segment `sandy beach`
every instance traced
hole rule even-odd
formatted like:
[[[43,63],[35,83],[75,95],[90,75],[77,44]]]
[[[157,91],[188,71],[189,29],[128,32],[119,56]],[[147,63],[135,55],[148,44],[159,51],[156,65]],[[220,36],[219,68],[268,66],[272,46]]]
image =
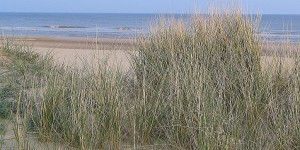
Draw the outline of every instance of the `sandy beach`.
[[[108,64],[111,66],[119,67],[118,69],[124,70],[128,70],[130,66],[130,62],[128,58],[130,54],[134,54],[133,45],[134,39],[124,38],[100,38],[78,37],[62,37],[40,36],[22,36],[2,35],[0,39],[1,43],[6,39],[16,44],[25,45],[31,47],[32,50],[40,54],[45,55],[51,53],[57,62],[66,64],[71,65],[75,65],[78,67],[83,67],[85,63],[92,64],[99,60],[102,61],[108,58]],[[263,49],[263,55],[261,59],[261,63],[263,68],[273,61],[273,53],[283,48],[285,46],[273,45],[265,45]],[[293,62],[290,58],[283,58],[284,66],[292,66]]]
[[[122,49],[123,50],[132,50],[132,46],[134,39],[124,38],[105,38],[83,37],[62,37],[40,36],[19,36],[7,35],[4,35],[0,36],[1,41],[8,39],[8,40],[17,44],[24,44],[30,46],[36,47],[51,48],[56,48],[77,49],[95,49],[118,50]]]
[[[50,53],[57,62],[66,64],[71,65],[75,65],[79,67],[83,67],[84,63],[93,64],[90,62],[102,61],[108,59],[108,64],[111,66],[115,66],[122,70],[128,70],[130,63],[128,59],[128,54],[134,53],[132,50],[133,39],[107,38],[95,38],[73,37],[57,37],[35,36],[1,36],[1,42],[6,39],[15,44],[25,45],[31,47],[32,50],[40,54],[45,55]]]

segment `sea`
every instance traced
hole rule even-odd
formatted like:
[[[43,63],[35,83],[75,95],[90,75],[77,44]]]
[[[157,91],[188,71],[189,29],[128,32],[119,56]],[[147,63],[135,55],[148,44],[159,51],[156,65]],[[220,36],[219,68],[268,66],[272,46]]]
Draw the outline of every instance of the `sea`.
[[[166,18],[170,17],[187,19],[190,15],[174,14],[129,14],[89,13],[24,13],[0,12],[0,28],[1,34],[8,35],[37,36],[50,36],[73,37],[91,37],[126,38],[132,38],[139,34],[148,34],[151,23],[162,16]],[[262,15],[261,17],[260,30],[259,35],[268,41],[277,42],[288,40],[292,42],[300,42],[300,15]]]

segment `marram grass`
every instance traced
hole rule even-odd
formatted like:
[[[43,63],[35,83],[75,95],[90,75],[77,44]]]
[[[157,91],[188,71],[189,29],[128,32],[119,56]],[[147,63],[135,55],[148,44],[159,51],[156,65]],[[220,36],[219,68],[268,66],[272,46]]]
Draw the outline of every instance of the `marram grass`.
[[[138,37],[135,49],[139,54],[131,56],[133,76],[129,76],[117,69],[110,68],[106,63],[98,63],[96,68],[87,66],[83,69],[79,69],[55,64],[50,57],[41,58],[30,52],[26,52],[7,45],[2,50],[10,60],[6,66],[16,78],[7,78],[20,91],[16,117],[17,121],[21,119],[26,130],[17,130],[22,127],[16,126],[16,132],[35,131],[40,141],[51,141],[55,143],[63,143],[67,148],[75,147],[81,149],[181,149],[300,149],[300,143],[300,73],[299,59],[296,47],[292,55],[279,56],[270,54],[274,59],[272,63],[262,66],[262,48],[264,43],[257,35],[259,21],[245,16],[239,10],[231,12],[213,13],[206,15],[195,15],[190,18],[190,25],[178,20],[161,20],[148,36]],[[287,72],[282,63],[282,57],[287,57],[294,62]],[[29,146],[20,138],[19,147]],[[281,49],[288,51],[290,47],[286,46]]]

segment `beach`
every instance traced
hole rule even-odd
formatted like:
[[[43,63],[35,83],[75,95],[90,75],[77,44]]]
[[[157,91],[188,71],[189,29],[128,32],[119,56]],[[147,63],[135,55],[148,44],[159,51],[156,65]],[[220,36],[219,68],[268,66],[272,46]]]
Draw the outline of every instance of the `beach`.
[[[108,38],[72,37],[65,37],[43,36],[24,36],[2,35],[0,38],[0,42],[7,40],[12,43],[15,44],[29,47],[30,49],[39,54],[44,55],[51,53],[56,61],[62,64],[75,65],[81,68],[83,65],[83,63],[89,63],[100,60],[104,60],[108,57],[108,64],[111,66],[118,66],[122,70],[128,70],[130,66],[129,54],[133,54],[137,52],[134,51],[134,38],[114,38],[112,37]],[[286,49],[284,45],[276,44],[264,44],[262,50],[261,65],[263,67],[272,62],[275,55],[279,55],[284,56],[285,51],[281,51],[281,49]],[[290,58],[282,57],[284,66],[291,66],[293,63]],[[291,46],[297,47],[297,44],[289,44],[291,50]]]
[[[21,36],[7,35],[3,35],[1,36],[0,37],[1,41],[5,40],[6,39],[16,44],[24,44],[28,46],[38,47],[49,48],[56,48],[77,49],[104,49],[115,50],[119,49],[126,50],[130,50],[132,49],[132,45],[134,40],[130,38],[105,38],[83,37],[66,37],[44,36]]]
[[[78,67],[82,68],[84,64],[98,61],[102,61],[108,59],[107,62],[110,66],[115,66],[122,70],[128,70],[130,63],[128,59],[128,54],[133,53],[133,43],[134,39],[124,38],[104,38],[64,37],[38,36],[17,36],[7,35],[5,36],[1,36],[1,42],[7,40],[12,43],[19,45],[26,46],[35,52],[44,56],[48,54],[52,55],[54,59],[58,62],[62,64],[75,65]]]

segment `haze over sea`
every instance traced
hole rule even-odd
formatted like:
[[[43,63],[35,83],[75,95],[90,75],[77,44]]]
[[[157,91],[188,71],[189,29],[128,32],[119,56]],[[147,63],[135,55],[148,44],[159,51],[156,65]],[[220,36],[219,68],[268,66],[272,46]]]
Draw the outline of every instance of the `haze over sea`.
[[[9,35],[38,36],[54,36],[77,37],[96,37],[94,36],[102,37],[125,38],[130,38],[134,36],[138,33],[147,33],[150,26],[150,23],[161,16],[180,18],[181,17],[186,18],[187,15],[154,14],[108,14],[86,13],[0,13],[0,29],[2,34]],[[300,15],[262,15],[261,24],[261,32],[260,34],[268,40],[278,42],[282,41],[288,38],[293,42],[298,42],[300,37]]]

